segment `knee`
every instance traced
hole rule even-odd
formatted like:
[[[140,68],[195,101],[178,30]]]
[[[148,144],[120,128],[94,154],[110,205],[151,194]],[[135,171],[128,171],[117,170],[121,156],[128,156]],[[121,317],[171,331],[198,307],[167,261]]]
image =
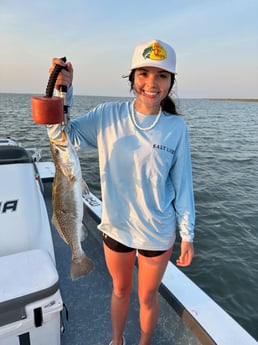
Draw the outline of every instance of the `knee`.
[[[157,290],[153,290],[143,293],[139,293],[139,302],[141,306],[146,306],[144,307],[150,308],[155,304],[157,303],[158,298],[158,294]]]
[[[114,286],[113,289],[113,294],[115,298],[120,299],[120,300],[129,298],[131,293],[131,286],[117,287]]]

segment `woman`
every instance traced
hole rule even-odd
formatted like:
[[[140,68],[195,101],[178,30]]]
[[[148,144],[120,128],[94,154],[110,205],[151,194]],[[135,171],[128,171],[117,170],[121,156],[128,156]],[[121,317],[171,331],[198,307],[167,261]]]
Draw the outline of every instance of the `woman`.
[[[187,126],[177,114],[175,105],[169,95],[174,84],[176,69],[176,56],[172,47],[157,39],[137,46],[134,52],[129,79],[135,97],[134,101],[105,103],[98,106],[85,115],[69,123],[69,134],[75,146],[80,148],[97,147],[99,154],[99,160],[103,210],[101,224],[97,227],[103,232],[103,241],[106,264],[113,281],[113,289],[111,299],[111,310],[113,333],[113,338],[109,345],[126,345],[123,333],[129,308],[132,285],[132,275],[137,250],[138,252],[138,293],[140,308],[140,321],[141,333],[139,345],[149,345],[159,316],[158,290],[169,259],[171,255],[176,235],[176,221],[179,225],[181,240],[181,253],[176,262],[178,266],[190,266],[194,253],[193,243],[195,215],[192,182],[191,162]],[[72,100],[72,83],[73,71],[71,63],[65,64],[57,59],[53,59],[53,66],[57,63],[66,67],[59,76],[56,85],[68,85],[68,103]],[[60,133],[60,126],[48,126],[49,137],[56,138]]]

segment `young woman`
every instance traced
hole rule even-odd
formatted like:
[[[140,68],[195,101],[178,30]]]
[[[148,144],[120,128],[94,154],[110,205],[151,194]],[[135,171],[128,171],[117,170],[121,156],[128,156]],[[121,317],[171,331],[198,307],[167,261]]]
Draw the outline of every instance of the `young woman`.
[[[137,250],[138,252],[138,293],[140,308],[140,322],[141,334],[138,345],[149,345],[159,316],[158,290],[169,259],[171,255],[176,235],[176,222],[178,223],[181,239],[181,253],[176,262],[178,266],[190,266],[194,253],[193,242],[195,217],[190,154],[187,125],[177,114],[175,105],[169,95],[175,81],[176,65],[176,56],[173,48],[159,39],[137,45],[134,51],[129,79],[135,99],[125,102],[113,102],[101,104],[83,116],[68,123],[69,135],[75,146],[81,148],[93,147],[98,148],[103,210],[101,224],[97,227],[103,232],[103,241],[106,263],[113,282],[113,289],[111,299],[111,310],[113,333],[113,338],[109,345],[125,345],[124,330],[129,308],[132,285],[132,275]],[[65,64],[58,59],[53,59],[53,68],[56,63],[67,67],[59,75],[56,85],[68,85],[68,103],[72,101],[72,87],[73,69],[71,63]],[[49,137],[56,138],[60,133],[60,125],[48,126]]]

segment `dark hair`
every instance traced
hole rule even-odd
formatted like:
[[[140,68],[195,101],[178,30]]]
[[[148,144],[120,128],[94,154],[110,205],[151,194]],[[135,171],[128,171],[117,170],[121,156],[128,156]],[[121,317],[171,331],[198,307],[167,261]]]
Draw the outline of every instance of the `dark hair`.
[[[171,83],[168,92],[167,96],[161,101],[161,105],[162,111],[169,113],[169,114],[178,115],[178,114],[175,103],[169,95],[171,91],[175,81],[175,74],[171,73]],[[130,73],[128,77],[129,80],[131,85],[130,90],[131,91],[135,90],[134,89],[135,70],[134,68]]]

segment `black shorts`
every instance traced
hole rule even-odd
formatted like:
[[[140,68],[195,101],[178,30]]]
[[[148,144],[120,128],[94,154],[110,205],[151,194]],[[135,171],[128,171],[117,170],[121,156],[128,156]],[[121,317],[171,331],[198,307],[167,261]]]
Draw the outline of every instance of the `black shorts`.
[[[127,253],[135,250],[137,249],[126,246],[119,242],[111,238],[105,234],[103,232],[103,240],[107,247],[114,251],[122,253]],[[156,251],[150,250],[146,250],[138,249],[138,252],[142,255],[146,257],[155,257],[161,255],[167,251],[168,250]]]

